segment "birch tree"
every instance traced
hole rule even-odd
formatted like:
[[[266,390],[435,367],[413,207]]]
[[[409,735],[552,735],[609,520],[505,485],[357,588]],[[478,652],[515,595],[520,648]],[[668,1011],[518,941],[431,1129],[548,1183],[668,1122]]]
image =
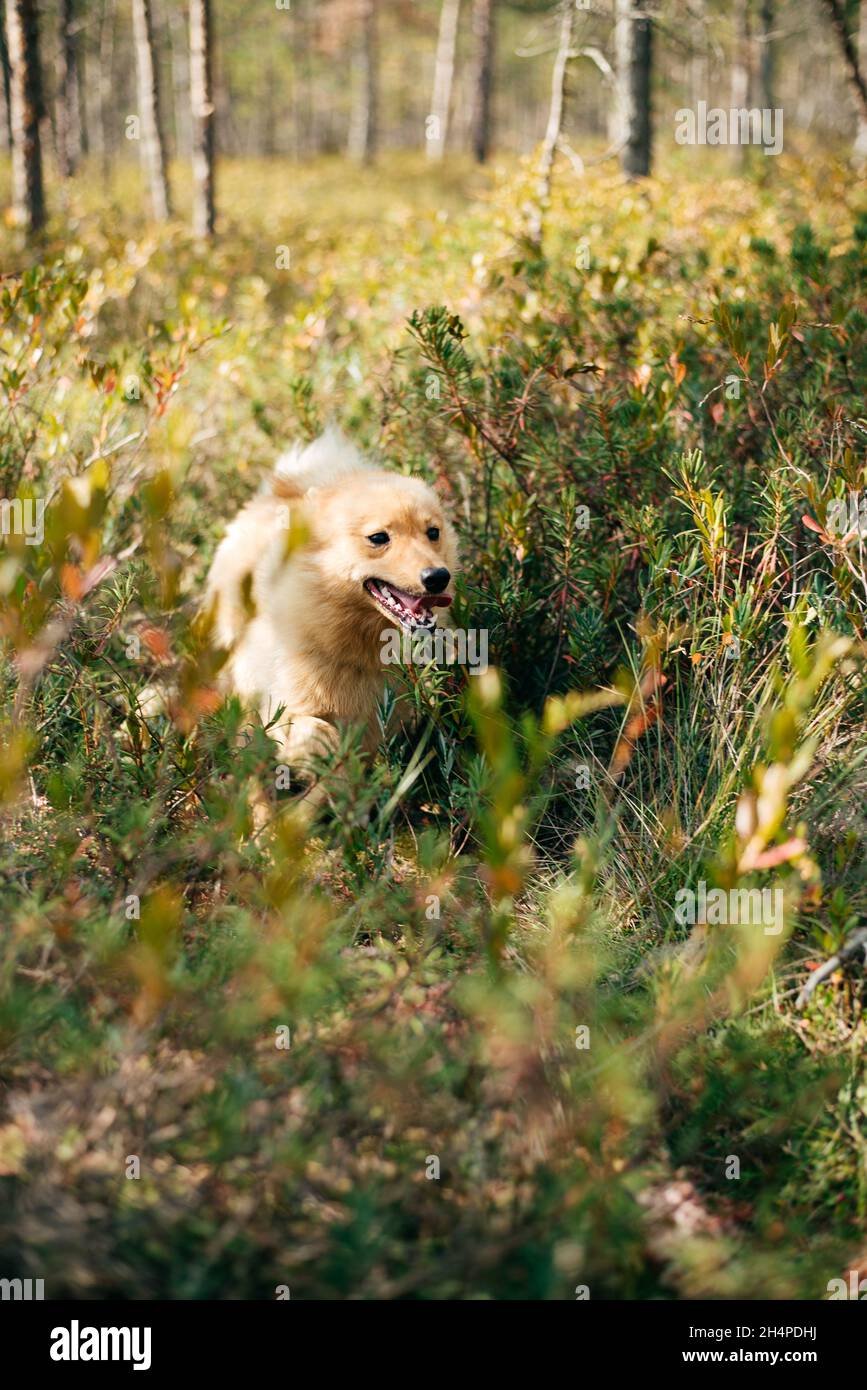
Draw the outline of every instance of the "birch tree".
[[[214,233],[215,219],[214,167],[215,148],[211,9],[210,0],[190,0],[190,85],[192,117],[193,225],[195,234],[200,237],[209,237]]]
[[[451,100],[460,9],[460,0],[442,0],[436,56],[431,111],[432,130],[427,133],[426,148],[428,157],[433,160],[442,160],[447,137]]]
[[[375,156],[378,137],[378,59],[377,36],[377,0],[359,0],[360,40],[355,56],[355,86],[347,149],[348,155],[357,162],[370,163]]]
[[[159,78],[155,53],[152,0],[132,0],[134,39],[137,75],[141,154],[148,185],[153,216],[158,220],[167,220],[171,214],[171,202],[167,175]]]
[[[573,0],[560,0],[557,46],[552,74],[549,113],[537,173],[536,199],[531,209],[528,227],[528,237],[533,244],[541,245],[546,206],[549,201],[554,157],[561,134],[565,99],[565,85],[567,69],[571,51],[573,27]]]
[[[649,0],[617,0],[615,39],[618,89],[621,101],[622,115],[619,130],[622,146],[621,167],[631,178],[650,174],[652,156],[652,121],[651,98],[652,54],[652,19],[648,11]]]
[[[6,0],[7,47],[10,67],[10,106],[12,141],[12,197],[15,218],[31,232],[37,232],[45,222],[45,207],[39,123],[42,112],[42,89],[38,37],[38,24],[36,0]]]

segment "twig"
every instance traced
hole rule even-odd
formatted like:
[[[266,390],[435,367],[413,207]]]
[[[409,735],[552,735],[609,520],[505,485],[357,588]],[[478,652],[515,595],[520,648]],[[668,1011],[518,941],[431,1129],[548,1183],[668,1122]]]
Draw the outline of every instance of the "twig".
[[[843,964],[862,952],[867,959],[867,927],[862,927],[853,932],[838,952],[833,955],[820,966],[813,970],[799,993],[796,1003],[797,1007],[803,1008],[818,985],[826,979]]]

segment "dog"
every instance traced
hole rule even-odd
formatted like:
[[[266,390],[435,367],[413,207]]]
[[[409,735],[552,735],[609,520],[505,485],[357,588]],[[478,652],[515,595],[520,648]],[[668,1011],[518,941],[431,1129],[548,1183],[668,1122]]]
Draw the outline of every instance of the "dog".
[[[293,448],[278,460],[270,484],[238,513],[217,550],[207,579],[205,601],[213,613],[215,641],[230,654],[223,670],[224,688],[255,704],[267,725],[283,710],[271,731],[292,774],[310,782],[316,758],[335,748],[345,725],[363,725],[365,751],[373,752],[378,742],[376,712],[384,691],[383,634],[394,629],[435,631],[437,611],[452,604],[451,584],[458,563],[456,535],[435,492],[423,480],[394,473],[370,463],[341,433],[331,428],[313,443]]]

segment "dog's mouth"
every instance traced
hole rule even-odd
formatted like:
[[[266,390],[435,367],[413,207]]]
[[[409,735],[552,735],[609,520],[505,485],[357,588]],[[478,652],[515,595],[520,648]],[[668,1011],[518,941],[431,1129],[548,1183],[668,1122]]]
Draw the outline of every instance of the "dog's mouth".
[[[431,631],[435,628],[435,617],[431,609],[438,607],[448,607],[452,601],[452,596],[448,594],[410,593],[382,580],[372,578],[364,581],[364,588],[382,611],[408,629],[421,629]]]

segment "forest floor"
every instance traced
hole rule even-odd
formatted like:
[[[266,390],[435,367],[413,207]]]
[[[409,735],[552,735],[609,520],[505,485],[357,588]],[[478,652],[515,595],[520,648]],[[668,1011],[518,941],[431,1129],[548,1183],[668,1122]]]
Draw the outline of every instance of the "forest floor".
[[[808,974],[864,924],[867,761],[864,672],[867,572],[858,515],[867,433],[867,205],[847,166],[814,149],[734,170],[725,151],[686,152],[638,187],[609,166],[558,170],[541,246],[525,236],[533,171],[391,156],[364,172],[335,161],[220,165],[218,240],[197,246],[185,225],[185,171],[173,170],[180,218],[162,229],[143,218],[138,171],[85,172],[63,189],[39,252],[0,230],[0,496],[47,500],[43,545],[8,536],[0,556],[2,747],[0,758],[0,1273],[45,1278],[48,1297],[274,1298],[575,1298],[827,1297],[828,1282],[867,1261],[867,1086],[863,968],[857,959],[798,1002]],[[491,672],[407,667],[400,679],[418,718],[365,769],[350,738],[313,831],[275,785],[276,747],[245,710],[217,695],[219,664],[197,602],[223,524],[259,484],[280,448],[334,420],[395,467],[428,476],[451,501],[464,556],[454,621],[487,636]],[[737,921],[730,904],[765,889],[774,912]],[[142,714],[143,690],[180,691],[163,713]],[[264,793],[274,804],[269,829],[256,834],[252,806]],[[702,905],[692,921],[678,908],[690,890]]]

